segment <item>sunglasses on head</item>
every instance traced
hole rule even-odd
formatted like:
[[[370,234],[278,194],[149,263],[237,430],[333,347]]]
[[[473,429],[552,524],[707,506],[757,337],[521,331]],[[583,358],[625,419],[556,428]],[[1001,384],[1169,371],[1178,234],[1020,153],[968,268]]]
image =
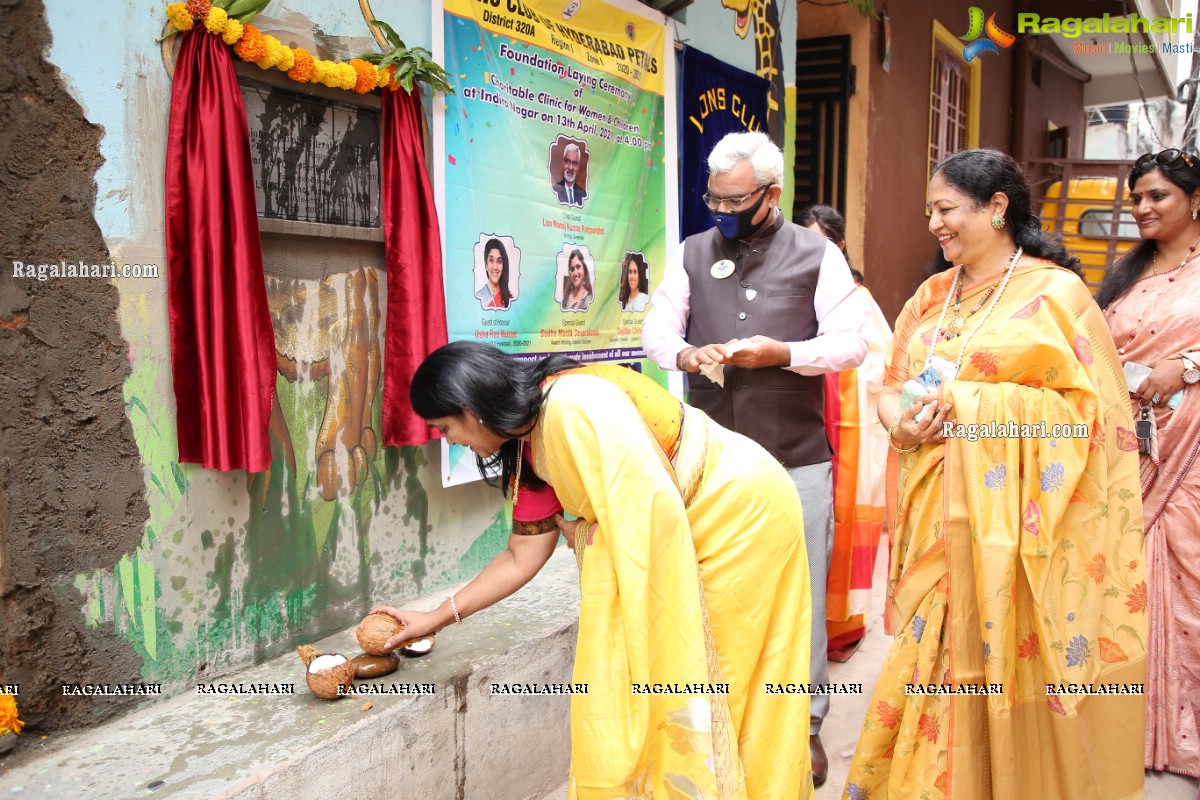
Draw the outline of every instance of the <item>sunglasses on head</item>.
[[[1184,161],[1189,168],[1194,168],[1195,165],[1191,157],[1181,149],[1171,148],[1155,154],[1148,153],[1141,156],[1135,161],[1135,169],[1153,161],[1156,165],[1165,166],[1172,164],[1181,159]]]

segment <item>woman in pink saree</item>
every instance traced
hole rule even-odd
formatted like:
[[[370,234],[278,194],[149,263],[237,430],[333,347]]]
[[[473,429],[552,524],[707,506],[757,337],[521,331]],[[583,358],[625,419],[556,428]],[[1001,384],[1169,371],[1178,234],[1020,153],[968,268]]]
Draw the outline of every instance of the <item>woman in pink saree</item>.
[[[1145,767],[1200,777],[1200,475],[1200,370],[1200,230],[1200,160],[1173,148],[1139,158],[1129,177],[1130,199],[1143,242],[1110,269],[1097,296],[1125,367],[1135,419],[1140,421],[1139,439],[1148,579],[1149,633]]]

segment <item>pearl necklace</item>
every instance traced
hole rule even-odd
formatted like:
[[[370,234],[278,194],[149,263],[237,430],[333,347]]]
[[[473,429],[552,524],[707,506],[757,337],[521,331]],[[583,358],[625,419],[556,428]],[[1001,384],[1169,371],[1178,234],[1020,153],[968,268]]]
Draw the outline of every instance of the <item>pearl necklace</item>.
[[[1155,269],[1150,277],[1166,274],[1169,279],[1155,293],[1139,314],[1130,331],[1128,340],[1118,351],[1119,355],[1125,355],[1127,349],[1133,342],[1144,317],[1154,306],[1159,298],[1167,288],[1169,284],[1174,282],[1183,268],[1189,264],[1196,257],[1194,253],[1200,244],[1200,239],[1197,239],[1185,254],[1179,265],[1169,273],[1159,273]],[[1156,263],[1157,253],[1157,247],[1152,262],[1152,269]],[[1152,328],[1149,334],[1154,335],[1157,330]]]

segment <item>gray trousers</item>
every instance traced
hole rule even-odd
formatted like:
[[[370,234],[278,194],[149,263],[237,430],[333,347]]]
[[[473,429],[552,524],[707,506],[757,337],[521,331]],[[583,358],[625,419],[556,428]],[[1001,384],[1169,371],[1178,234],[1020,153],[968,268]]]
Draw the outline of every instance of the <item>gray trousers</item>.
[[[831,461],[786,470],[797,490],[803,509],[805,541],[809,565],[812,597],[812,620],[810,682],[815,685],[829,683],[826,619],[826,592],[833,547],[833,490]],[[829,695],[811,696],[810,734],[817,734],[829,709]]]

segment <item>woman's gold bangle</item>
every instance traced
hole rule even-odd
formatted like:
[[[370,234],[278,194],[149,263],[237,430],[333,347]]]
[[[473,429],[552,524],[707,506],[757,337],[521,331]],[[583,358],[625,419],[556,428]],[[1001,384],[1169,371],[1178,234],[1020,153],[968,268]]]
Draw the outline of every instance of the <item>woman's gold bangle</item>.
[[[457,608],[454,593],[449,598],[449,602],[456,624],[462,624],[462,619]]]
[[[908,448],[901,448],[895,443],[894,434],[900,423],[900,418],[897,418],[887,430],[887,436],[889,447],[896,452],[902,454],[914,452],[921,446],[920,442]]]

